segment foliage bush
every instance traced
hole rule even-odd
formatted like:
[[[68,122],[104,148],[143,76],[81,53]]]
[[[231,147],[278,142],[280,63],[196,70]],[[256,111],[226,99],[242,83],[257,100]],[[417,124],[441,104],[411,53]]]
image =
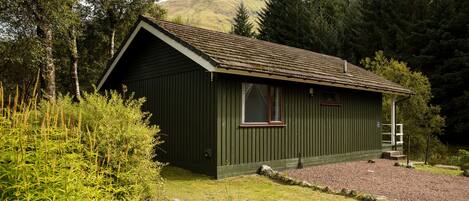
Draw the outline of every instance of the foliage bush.
[[[455,156],[452,156],[450,159],[450,164],[459,166],[464,170],[469,170],[469,151],[463,149],[459,149],[458,152],[459,153]]]
[[[140,110],[145,99],[125,99],[116,92],[110,92],[103,95],[96,93],[85,93],[79,103],[74,103],[69,96],[59,97],[55,103],[39,100],[35,97],[25,100],[17,94],[15,97],[5,97],[0,86],[0,200],[7,200],[123,200],[149,200],[158,199],[161,180],[159,173],[162,164],[153,161],[154,155],[154,147],[160,143],[158,139],[158,127],[149,125],[149,114],[145,113]]]
[[[446,121],[440,114],[440,107],[436,105],[431,105],[430,103],[432,96],[430,83],[427,77],[420,72],[412,71],[408,68],[407,64],[393,59],[389,59],[385,57],[382,51],[377,51],[374,58],[366,58],[361,61],[365,68],[370,70],[377,74],[382,76],[411,90],[415,93],[406,100],[404,96],[396,98],[403,101],[398,104],[397,111],[397,123],[404,123],[404,130],[405,138],[411,136],[411,157],[415,159],[423,159],[425,155],[427,136],[431,134],[430,151],[430,162],[436,162],[445,160],[447,151],[446,147],[439,141],[437,135],[441,134]],[[390,112],[392,95],[383,95],[383,122],[390,122]],[[405,144],[404,148],[407,152],[407,140],[403,140]]]

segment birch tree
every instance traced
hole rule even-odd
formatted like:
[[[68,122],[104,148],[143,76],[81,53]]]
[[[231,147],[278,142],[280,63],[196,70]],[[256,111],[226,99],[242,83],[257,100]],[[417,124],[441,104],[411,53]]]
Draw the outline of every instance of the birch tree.
[[[114,56],[116,44],[116,32],[121,29],[124,33],[128,30],[122,30],[124,26],[125,27],[129,27],[129,24],[133,23],[139,15],[144,13],[147,9],[151,8],[152,4],[156,4],[154,0],[89,0],[90,5],[93,9],[93,13],[95,17],[102,20],[107,32],[109,39],[109,51],[110,57]]]
[[[55,80],[56,70],[53,57],[54,49],[53,45],[54,39],[54,32],[64,27],[69,23],[66,16],[69,6],[75,2],[75,0],[2,0],[0,3],[0,22],[9,29],[8,32],[10,35],[10,40],[22,37],[32,37],[39,45],[38,52],[40,60],[41,83],[45,98],[51,101],[55,101],[56,95],[56,85]]]
[[[65,30],[65,33],[68,34],[67,42],[69,51],[70,63],[71,92],[74,96],[76,101],[81,97],[79,78],[78,74],[79,62],[78,41],[78,37],[82,35],[83,30],[84,26],[84,22],[90,15],[90,5],[85,5],[77,1],[72,4],[70,8],[70,17],[69,15],[70,22],[67,30]]]

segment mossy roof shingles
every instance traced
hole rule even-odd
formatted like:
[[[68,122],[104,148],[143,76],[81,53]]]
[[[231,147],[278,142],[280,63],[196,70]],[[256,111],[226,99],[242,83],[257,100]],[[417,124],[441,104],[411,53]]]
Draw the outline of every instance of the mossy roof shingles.
[[[407,95],[413,93],[408,89],[401,86],[353,64],[348,63],[347,73],[344,73],[344,60],[337,57],[321,54],[306,50],[264,41],[220,32],[157,20],[147,17],[142,19],[206,59],[216,67],[221,72],[230,72],[228,70],[232,70],[240,72],[264,74],[268,76],[274,75],[273,79],[281,77],[297,79],[319,84],[365,90]]]

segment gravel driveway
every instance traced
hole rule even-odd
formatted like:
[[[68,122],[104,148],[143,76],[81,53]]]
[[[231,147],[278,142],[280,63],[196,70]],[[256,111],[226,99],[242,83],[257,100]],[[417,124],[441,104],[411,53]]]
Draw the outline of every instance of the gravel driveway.
[[[314,184],[326,185],[337,190],[344,188],[353,189],[378,195],[384,195],[390,200],[414,200],[437,201],[443,200],[460,201],[469,201],[469,178],[458,176],[441,175],[399,167],[393,167],[394,161],[379,159],[374,163],[367,163],[367,161],[360,161],[325,165],[309,167],[302,169],[285,171],[288,175],[297,179],[306,180]]]

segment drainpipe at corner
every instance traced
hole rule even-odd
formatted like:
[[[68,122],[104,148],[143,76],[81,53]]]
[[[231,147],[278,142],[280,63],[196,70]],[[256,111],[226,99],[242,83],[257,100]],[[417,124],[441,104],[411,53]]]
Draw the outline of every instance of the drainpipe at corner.
[[[391,143],[393,146],[393,150],[397,150],[396,135],[396,97],[394,96],[392,97],[391,110]]]

